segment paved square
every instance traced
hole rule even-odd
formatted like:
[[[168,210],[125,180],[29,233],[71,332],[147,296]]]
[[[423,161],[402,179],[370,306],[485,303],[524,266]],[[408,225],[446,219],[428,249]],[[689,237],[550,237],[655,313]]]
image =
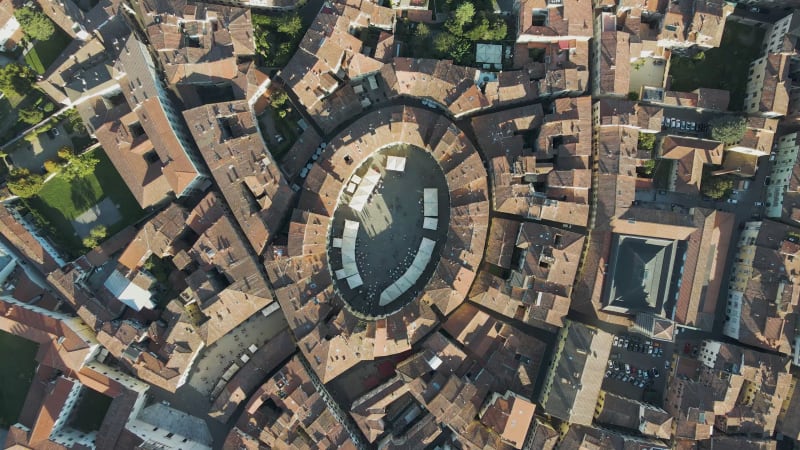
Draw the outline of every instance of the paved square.
[[[336,280],[336,285],[353,310],[361,314],[372,317],[387,315],[405,305],[421,291],[435,269],[441,247],[446,240],[450,206],[447,182],[441,169],[433,157],[424,150],[408,145],[397,145],[378,151],[355,171],[362,178],[371,168],[380,172],[380,180],[362,211],[354,211],[348,204],[351,195],[345,193],[340,199],[340,203],[334,215],[330,239],[342,238],[345,219],[360,223],[356,240],[356,262],[363,285],[350,289],[346,278]],[[379,300],[383,291],[404,275],[414,260],[423,238],[427,238],[436,242],[432,257],[419,279],[395,300],[385,306],[379,306]],[[423,194],[424,188],[435,188],[438,192],[438,228],[434,230],[424,229]],[[388,156],[406,157],[405,171],[386,170]],[[332,269],[340,269],[342,265],[342,250],[331,245],[329,256]]]
[[[110,226],[116,224],[122,217],[118,208],[108,196],[74,219],[71,223],[76,233],[82,238],[88,236],[92,228],[98,225]]]

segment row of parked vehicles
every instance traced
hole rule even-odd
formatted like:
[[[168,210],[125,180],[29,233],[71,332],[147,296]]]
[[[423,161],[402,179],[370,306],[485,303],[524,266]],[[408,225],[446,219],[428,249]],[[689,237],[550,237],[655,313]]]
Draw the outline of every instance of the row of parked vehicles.
[[[614,336],[613,347],[628,349],[626,350],[648,354],[654,357],[659,357],[663,355],[663,348],[660,342],[656,341],[646,340],[643,341],[636,337]]]
[[[662,124],[663,128],[668,128],[691,132],[705,132],[707,129],[707,124],[699,124],[695,122],[680,120],[681,119],[663,117]]]
[[[654,379],[660,377],[660,373],[657,368],[645,369],[635,367],[620,361],[609,360],[605,378],[613,378],[625,382],[629,382],[635,386],[641,388],[649,387],[654,383]]]

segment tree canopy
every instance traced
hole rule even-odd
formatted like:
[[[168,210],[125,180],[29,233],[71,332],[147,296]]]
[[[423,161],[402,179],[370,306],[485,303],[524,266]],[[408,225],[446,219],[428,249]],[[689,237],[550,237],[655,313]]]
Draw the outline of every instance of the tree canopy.
[[[454,34],[461,34],[461,32],[466,25],[471,23],[475,15],[476,11],[474,5],[470,2],[464,2],[457,7],[448,25],[448,26]]]
[[[724,176],[712,176],[704,176],[702,181],[701,190],[703,194],[713,199],[720,199],[726,197],[733,190],[734,182],[731,178]]]
[[[295,37],[299,35],[303,28],[301,19],[298,15],[294,14],[286,18],[278,24],[277,29],[278,32],[285,34],[291,37]]]
[[[457,62],[463,62],[470,53],[471,49],[471,44],[465,39],[452,34],[443,32],[436,35],[434,39],[434,49],[441,54],[451,58]]]
[[[742,140],[746,127],[746,120],[744,117],[736,116],[721,116],[709,121],[709,128],[712,139],[722,142],[727,145],[734,144]]]
[[[507,29],[506,22],[501,18],[495,18],[491,21],[485,17],[480,17],[475,23],[473,28],[466,33],[467,38],[473,41],[490,41],[501,40],[505,38],[507,33]]]
[[[10,191],[17,196],[24,198],[29,198],[35,196],[42,188],[44,181],[43,177],[40,175],[32,173],[27,169],[23,168],[18,168],[11,171],[7,184]]]
[[[65,111],[58,116],[58,120],[63,122],[64,127],[67,132],[71,134],[74,133],[87,133],[85,128],[81,117],[76,108],[72,108]]]
[[[44,119],[44,112],[35,107],[29,107],[31,108],[22,109],[18,111],[19,120],[25,123],[33,125],[39,123]]]
[[[76,156],[69,147],[64,147],[58,151],[58,155],[65,163],[61,171],[61,177],[68,181],[79,178],[82,178],[92,174],[99,160],[87,152],[82,155]]]
[[[23,96],[31,90],[33,81],[35,74],[30,67],[21,65],[16,63],[10,63],[0,68],[0,91],[7,95]]]
[[[23,31],[28,38],[36,40],[46,40],[50,38],[55,31],[55,27],[52,21],[43,13],[26,6],[18,9],[13,13]]]
[[[302,36],[304,28],[300,16],[295,12],[278,15],[252,14],[256,51],[264,60],[266,66],[275,67],[281,67],[288,63]]]
[[[652,151],[655,145],[656,138],[656,134],[650,133],[639,133],[638,140],[638,148],[644,150]]]
[[[107,236],[107,228],[102,225],[97,225],[90,230],[90,234],[83,239],[82,242],[84,246],[91,249],[97,246],[101,240]]]
[[[640,172],[644,175],[648,177],[652,177],[654,173],[656,165],[656,161],[652,159],[650,159],[645,161]]]
[[[433,47],[436,53],[434,57],[452,59],[459,64],[470,64],[474,62],[473,42],[486,41],[498,41],[506,39],[508,32],[507,24],[504,18],[495,14],[490,10],[480,9],[471,2],[463,2],[457,6],[441,31],[437,32],[433,40]],[[427,26],[415,36],[416,43],[415,47],[420,48],[429,30]]]

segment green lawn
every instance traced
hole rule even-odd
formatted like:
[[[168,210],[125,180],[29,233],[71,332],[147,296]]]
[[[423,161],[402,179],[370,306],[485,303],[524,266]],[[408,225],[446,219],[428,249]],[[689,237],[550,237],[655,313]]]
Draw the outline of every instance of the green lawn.
[[[34,43],[33,47],[25,56],[25,60],[30,67],[39,74],[44,74],[49,66],[53,63],[71,41],[71,38],[62,30],[57,26],[55,26],[55,31],[51,37],[45,41],[38,41]]]
[[[37,363],[34,358],[38,350],[38,344],[0,330],[0,360],[5,361],[0,366],[0,428],[6,428],[16,423],[22,410],[26,396],[32,381]]]
[[[79,256],[84,250],[80,238],[73,233],[71,221],[108,195],[115,204],[119,205],[122,218],[117,224],[108,227],[108,237],[142,217],[143,212],[103,150],[99,148],[92,151],[94,155],[100,161],[91,176],[69,182],[58,176],[46,183],[37,196],[28,200],[27,205],[39,218],[49,233],[51,238],[72,256]]]
[[[706,51],[704,60],[693,60],[692,58],[672,56],[669,74],[672,78],[671,90],[680,91],[691,91],[700,87],[723,89],[731,91],[730,110],[741,110],[743,105],[743,96],[746,89],[750,63],[760,55],[760,48],[764,34],[764,30],[728,20],[725,26],[725,30],[720,47]]]
[[[86,388],[78,405],[72,421],[71,426],[79,431],[86,433],[99,430],[105,416],[112,402],[112,398],[97,392],[91,389]]]

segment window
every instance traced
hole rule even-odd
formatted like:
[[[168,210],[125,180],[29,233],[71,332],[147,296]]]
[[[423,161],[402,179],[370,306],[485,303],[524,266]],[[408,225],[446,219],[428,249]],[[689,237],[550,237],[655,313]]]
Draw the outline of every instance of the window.
[[[134,138],[138,137],[144,134],[145,133],[141,124],[137,121],[128,126],[129,130],[129,131]]]
[[[533,9],[532,18],[532,26],[546,26],[549,18],[547,9]]]

